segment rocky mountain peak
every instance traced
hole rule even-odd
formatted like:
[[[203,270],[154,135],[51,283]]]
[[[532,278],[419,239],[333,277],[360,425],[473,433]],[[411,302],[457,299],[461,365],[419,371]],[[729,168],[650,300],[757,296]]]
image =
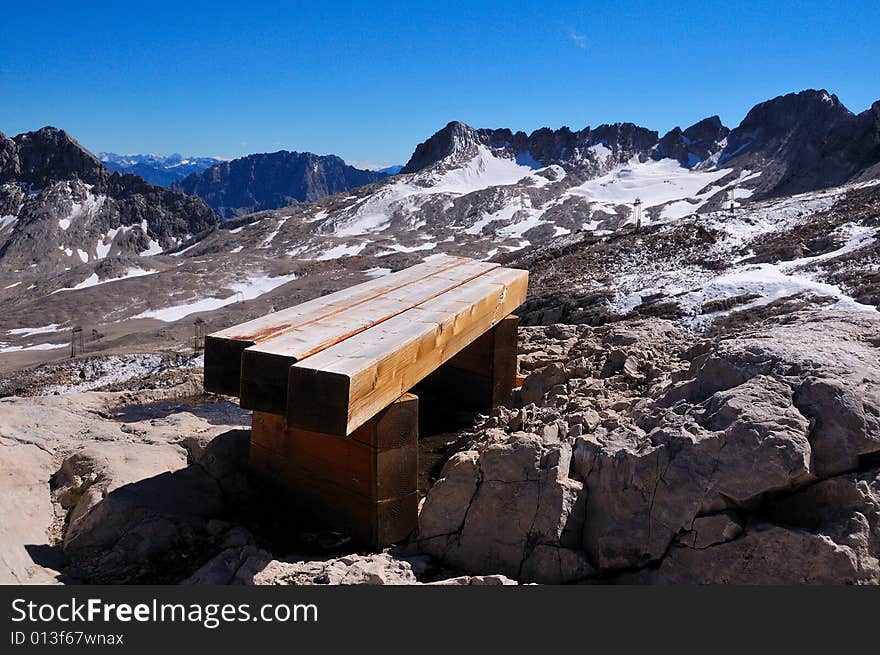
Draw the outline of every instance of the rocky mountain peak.
[[[738,128],[739,131],[754,130],[762,130],[767,131],[788,129],[796,125],[817,125],[823,123],[842,121],[852,118],[853,114],[842,104],[836,95],[831,94],[824,90],[810,90],[787,94],[758,104],[750,110]]]
[[[355,168],[336,155],[317,155],[313,153],[282,150],[274,153],[261,153],[219,163],[201,172],[195,172],[172,184],[172,189],[200,197],[221,217],[228,218],[253,212],[284,207],[300,202],[311,202],[346,190],[376,182],[389,176],[385,173]]]
[[[836,96],[825,91],[811,89],[778,97],[756,105],[730,134],[718,164],[762,172],[756,189],[757,195],[783,195],[804,192],[812,189],[842,184],[877,159],[878,136],[861,116],[857,116],[844,106]]]
[[[151,255],[178,244],[189,235],[200,233],[216,223],[216,217],[202,201],[148,183],[136,175],[111,174],[94,155],[63,130],[51,126],[10,138],[0,135],[0,214],[4,228],[0,233],[0,270],[39,266],[44,271],[68,269],[116,255]]]
[[[683,166],[692,167],[706,159],[721,148],[720,142],[729,134],[730,130],[722,124],[720,118],[716,115],[704,119],[694,124],[682,131],[680,127],[675,127],[661,138],[653,154],[654,158],[670,157],[679,161]]]
[[[428,139],[417,146],[411,158],[401,171],[403,173],[414,173],[455,154],[469,152],[480,140],[477,131],[462,122],[452,121]]]
[[[720,141],[730,133],[730,129],[723,125],[719,116],[715,115],[698,122],[685,129],[683,135],[692,141]]]
[[[108,174],[96,156],[83,147],[71,136],[63,130],[50,126],[46,126],[36,131],[24,133],[14,137],[17,162],[17,167],[5,168],[0,174],[0,180],[7,181],[16,180],[40,189],[58,181],[76,178],[88,183],[95,184],[104,181]]]

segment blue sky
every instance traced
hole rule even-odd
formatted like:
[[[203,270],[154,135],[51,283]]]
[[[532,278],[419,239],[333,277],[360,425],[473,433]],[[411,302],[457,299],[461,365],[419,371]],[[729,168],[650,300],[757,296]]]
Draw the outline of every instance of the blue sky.
[[[141,3],[5,3],[4,33],[0,43],[0,130],[10,135],[49,124],[64,128],[92,150],[234,156],[284,148],[338,154],[351,161],[379,165],[406,162],[414,146],[454,118],[475,126],[532,130],[542,126],[579,128],[604,122],[631,121],[662,131],[718,113],[727,125],[735,126],[753,104],[789,91],[825,87],[858,113],[880,98],[880,15],[876,1],[724,2],[491,2],[330,3],[161,2]]]

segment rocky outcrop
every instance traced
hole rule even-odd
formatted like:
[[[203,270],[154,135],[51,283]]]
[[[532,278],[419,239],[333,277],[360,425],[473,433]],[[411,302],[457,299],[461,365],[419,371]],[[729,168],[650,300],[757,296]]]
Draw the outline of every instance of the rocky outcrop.
[[[40,550],[47,538],[47,532],[54,523],[54,513],[49,493],[49,480],[54,468],[51,454],[42,449],[37,444],[15,442],[0,437],[0,513],[3,517],[0,527],[0,584],[52,584],[56,578],[56,572],[37,563],[43,561]]]
[[[310,202],[357,187],[373,183],[388,177],[385,173],[359,169],[346,164],[342,159],[334,155],[321,156],[306,152],[282,151],[273,153],[257,154],[216,164],[202,172],[195,172],[172,185],[175,190],[201,198],[223,218],[229,218],[259,211],[284,207],[299,202]]]
[[[719,165],[735,167],[742,170],[761,171],[761,175],[754,185],[756,197],[767,195],[787,195],[841,184],[880,162],[880,145],[876,125],[876,111],[870,108],[857,116],[849,111],[836,96],[824,90],[806,90],[778,97],[756,105],[730,134],[718,161]]]
[[[228,511],[230,495],[239,491],[247,459],[248,432],[232,429],[247,419],[241,412],[232,413],[222,404],[201,406],[151,404],[143,417],[117,407],[133,402],[151,403],[175,393],[192,393],[186,384],[180,389],[157,390],[140,393],[76,393],[38,398],[7,398],[0,400],[0,485],[5,519],[0,532],[3,556],[0,577],[7,582],[49,582],[55,580],[116,583],[145,581],[176,582],[214,552],[244,543],[235,526],[219,519]]]
[[[655,159],[666,157],[677,159],[682,166],[691,167],[707,160],[714,154],[720,152],[724,140],[731,131],[722,124],[718,116],[711,116],[683,130],[677,126],[661,138],[653,155]]]
[[[521,131],[515,132],[505,128],[495,129],[476,129],[457,121],[452,121],[428,139],[418,145],[409,161],[400,172],[404,174],[418,172],[439,163],[462,162],[477,155],[477,146],[483,146],[498,154],[532,165],[549,166],[555,164],[584,169],[593,174],[603,173],[613,165],[627,161],[634,156],[645,156],[657,143],[658,133],[630,123],[607,124],[575,131],[565,127],[554,130],[542,128],[529,134]]]
[[[653,320],[595,328],[558,326],[526,329],[521,366],[529,372],[520,393],[522,408],[498,409],[462,442],[428,495],[419,520],[419,543],[422,550],[470,572],[496,570],[524,581],[565,582],[588,578],[649,582],[828,583],[879,582],[875,459],[880,450],[880,384],[875,378],[880,366],[876,314],[828,313],[793,314],[742,337],[692,344],[666,322]]]
[[[201,200],[148,183],[134,175],[111,174],[98,159],[62,130],[46,127],[11,139],[0,134],[0,204],[5,230],[0,230],[0,269],[18,269],[33,265],[45,271],[98,260],[111,255],[155,254],[180,243],[189,236],[206,230],[216,223],[216,217]]]
[[[880,578],[880,471],[876,469],[865,474],[852,474],[826,479],[795,493],[766,503],[763,517],[750,521],[742,537],[743,527],[734,519],[719,516],[712,526],[713,538],[708,542],[698,536],[706,519],[696,520],[692,531],[679,536],[658,568],[637,574],[630,580],[655,584],[877,584]]]
[[[135,582],[161,571],[173,581],[175,565],[167,556],[173,549],[185,560],[187,554],[199,552],[200,541],[209,539],[207,521],[223,512],[224,504],[218,483],[199,467],[187,467],[186,452],[174,445],[126,444],[88,444],[65,459],[53,479],[55,500],[68,512],[63,547],[64,554],[72,564],[71,574],[94,583]]]
[[[415,585],[422,584],[452,586],[489,586],[518,584],[513,580],[501,575],[477,576],[458,576],[425,583],[419,581],[419,576],[424,573],[424,565],[416,558],[405,558],[395,553],[387,551],[375,554],[354,554],[328,559],[303,559],[287,558],[283,560],[274,559],[268,552],[249,545],[225,550],[207,563],[181,584],[208,584],[308,586],[317,585]]]
[[[306,530],[286,507],[283,522],[246,470],[248,447],[247,417],[227,402],[201,406],[154,403],[173,389],[0,399],[0,500],[9,519],[0,530],[3,579],[12,582],[186,582],[190,584],[506,584],[510,582],[688,584],[880,584],[880,345],[877,313],[828,311],[791,312],[725,338],[700,338],[658,318],[623,321],[601,326],[561,325],[521,328],[519,365],[525,380],[512,407],[499,407],[459,437],[422,505],[416,537],[390,552],[357,554],[345,539],[295,538],[304,547],[275,552],[269,543],[287,543],[288,533]]]

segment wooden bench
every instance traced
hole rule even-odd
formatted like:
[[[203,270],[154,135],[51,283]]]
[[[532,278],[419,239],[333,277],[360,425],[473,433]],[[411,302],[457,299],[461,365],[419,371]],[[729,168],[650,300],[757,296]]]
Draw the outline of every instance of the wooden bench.
[[[257,470],[271,475],[368,546],[398,542],[414,527],[417,516],[418,397],[408,393],[419,384],[445,395],[457,405],[485,410],[506,400],[513,389],[516,371],[516,317],[511,314],[526,298],[528,272],[464,258],[446,256],[208,335],[205,340],[205,391],[238,396],[242,407],[254,410],[250,461]]]

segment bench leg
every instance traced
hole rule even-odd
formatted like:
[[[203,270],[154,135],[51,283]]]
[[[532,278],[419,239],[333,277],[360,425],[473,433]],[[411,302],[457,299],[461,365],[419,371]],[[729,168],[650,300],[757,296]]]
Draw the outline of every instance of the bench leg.
[[[378,547],[402,541],[417,524],[418,430],[418,397],[406,394],[349,436],[343,437],[288,427],[283,416],[254,411],[249,463],[256,472],[272,477],[327,520],[331,526],[347,533],[366,546]]]
[[[488,413],[492,407],[508,403],[516,384],[518,316],[509,315],[422,381],[416,389],[422,388],[450,400],[462,409]]]

